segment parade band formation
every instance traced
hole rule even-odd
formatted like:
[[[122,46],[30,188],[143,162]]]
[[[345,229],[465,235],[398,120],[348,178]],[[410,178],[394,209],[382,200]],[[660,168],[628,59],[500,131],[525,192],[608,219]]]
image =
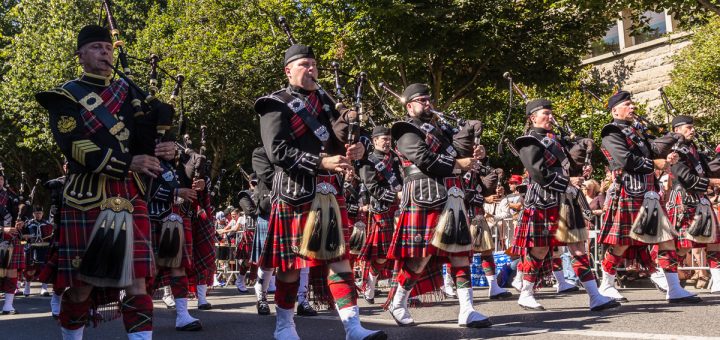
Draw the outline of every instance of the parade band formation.
[[[399,97],[405,115],[389,126],[359,127],[357,112],[337,101],[318,84],[318,64],[312,47],[293,42],[284,55],[285,88],[258,98],[254,105],[263,142],[252,151],[252,174],[247,177],[249,189],[236,196],[242,218],[221,232],[232,230],[235,249],[231,257],[238,263],[237,290],[248,294],[246,282],[253,282],[259,316],[273,314],[267,297],[274,279],[275,339],[299,339],[294,315],[314,316],[318,307],[336,309],[348,339],[387,339],[385,331],[365,329],[361,323],[358,295],[375,305],[378,282],[388,280],[391,289],[383,306],[399,327],[416,325],[409,307],[456,295],[459,305],[457,327],[491,328],[491,318],[476,310],[485,298],[474,298],[470,264],[476,255],[488,284],[488,299],[507,299],[514,295],[497,284],[492,227],[485,219],[497,212],[484,209],[502,197],[502,171],[487,170],[485,148],[481,145],[482,121],[449,119],[435,109],[430,87],[419,82],[407,86]],[[5,186],[5,175],[0,171],[0,221],[3,227],[0,245],[0,288],[4,294],[3,314],[17,314],[13,303],[19,279],[25,281],[25,295],[29,295],[31,281],[42,282],[41,295],[53,296],[52,313],[58,320],[63,339],[81,339],[88,324],[121,317],[129,339],[152,339],[153,327],[153,297],[157,292],[175,313],[177,332],[203,330],[201,320],[190,315],[188,299],[194,291],[198,310],[213,309],[205,297],[216,276],[216,218],[224,219],[210,201],[214,193],[203,146],[195,150],[188,139],[183,145],[165,133],[175,119],[175,107],[146,94],[114,68],[114,48],[110,30],[91,24],[78,31],[76,55],[83,75],[35,96],[47,111],[52,135],[66,161],[66,176],[44,183],[52,193],[51,218],[43,219],[43,208],[21,200]],[[718,159],[698,151],[693,117],[676,115],[667,136],[653,140],[638,120],[630,92],[619,91],[606,102],[612,121],[603,128],[601,149],[613,178],[599,227],[598,243],[606,245],[599,287],[587,253],[589,214],[583,207],[581,189],[594,169],[589,162],[593,140],[559,135],[551,101],[537,98],[526,103],[526,131],[512,143],[528,176],[511,175],[512,189],[523,184],[528,190],[511,203],[517,225],[507,253],[520,261],[514,286],[519,292],[518,305],[526,310],[544,311],[534,292],[555,272],[559,294],[574,290],[559,273],[558,247],[567,247],[574,272],[589,298],[588,308],[593,312],[617,308],[626,300],[616,288],[616,274],[625,259],[638,260],[663,290],[669,303],[700,303],[701,299],[681,287],[677,269],[692,248],[705,248],[712,277],[711,292],[720,292],[720,235],[715,209],[705,193],[720,185]],[[665,196],[657,178],[663,172],[672,174],[672,186]]]

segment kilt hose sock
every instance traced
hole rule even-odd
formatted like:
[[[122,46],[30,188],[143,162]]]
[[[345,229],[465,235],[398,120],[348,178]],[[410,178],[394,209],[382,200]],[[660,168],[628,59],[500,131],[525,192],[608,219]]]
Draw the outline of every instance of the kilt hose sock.
[[[354,281],[352,272],[345,272],[341,273],[333,273],[328,276],[328,285],[338,310],[358,305],[357,304],[358,293]]]
[[[707,251],[707,262],[709,266],[711,269],[716,268],[720,268],[720,251]]]
[[[404,266],[399,273],[397,277],[397,282],[403,289],[407,291],[411,291],[412,289],[417,283],[421,276],[421,274],[415,273],[411,271]]]
[[[607,250],[604,258],[602,262],[602,267],[603,271],[611,275],[616,275],[617,271],[617,267],[623,260],[622,256],[615,255],[609,250]]]
[[[385,268],[388,262],[379,263],[376,261],[371,261],[371,263],[369,267],[369,272],[372,276],[377,277],[380,275]]]
[[[182,298],[187,298],[189,291],[189,281],[187,276],[173,276],[170,280],[170,285],[172,294],[175,299]]]
[[[294,308],[298,290],[299,288],[299,280],[290,283],[284,282],[278,279],[276,283],[275,302],[277,306],[283,309],[290,310]]]
[[[451,270],[451,274],[455,282],[457,289],[471,288],[470,273],[470,267],[468,266],[456,267],[458,266],[452,266]]]
[[[80,303],[72,303],[69,299],[67,291],[61,299],[61,305],[59,319],[61,327],[70,330],[76,330],[85,326],[90,321],[90,309],[92,306],[91,300],[89,298],[85,301]]]
[[[495,275],[496,267],[494,260],[494,256],[492,254],[490,255],[481,255],[481,263],[483,271],[486,276],[491,276]]]
[[[680,258],[675,250],[659,250],[658,253],[658,259],[657,257],[658,266],[663,269],[665,273],[677,273],[678,266],[680,262]]]
[[[552,271],[554,272],[563,271],[562,260],[561,258],[554,258],[553,256],[552,261]]]
[[[536,283],[539,278],[539,273],[541,269],[543,263],[543,259],[538,259],[531,254],[529,250],[528,250],[527,254],[524,259],[525,266],[524,267],[524,280],[532,283]]]
[[[16,277],[12,278],[10,277],[7,277],[0,279],[0,282],[2,282],[2,292],[6,294],[14,294],[17,288],[18,278]]]
[[[149,295],[128,295],[121,301],[121,310],[123,318],[123,322],[127,333],[131,333],[148,331],[152,331],[153,306],[152,297]]]
[[[572,266],[576,276],[579,278],[580,282],[586,282],[591,280],[595,280],[595,276],[591,269],[589,256],[586,254],[581,255],[574,255],[572,259]]]

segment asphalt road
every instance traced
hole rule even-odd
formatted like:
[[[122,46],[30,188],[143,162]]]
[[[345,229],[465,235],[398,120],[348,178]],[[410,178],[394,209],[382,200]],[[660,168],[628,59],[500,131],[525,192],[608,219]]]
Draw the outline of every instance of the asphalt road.
[[[605,312],[591,312],[587,310],[587,296],[582,292],[559,296],[550,288],[543,288],[537,298],[548,310],[541,312],[527,312],[517,306],[516,297],[503,301],[489,301],[486,297],[487,289],[475,289],[475,308],[492,318],[493,327],[486,329],[465,329],[457,327],[458,300],[449,299],[428,307],[410,310],[419,326],[407,328],[396,327],[389,314],[378,305],[368,306],[364,300],[360,301],[362,320],[366,328],[381,329],[388,333],[390,339],[426,339],[529,338],[562,339],[597,338],[697,339],[720,336],[720,295],[711,295],[705,291],[697,291],[705,301],[697,305],[671,305],[664,301],[664,295],[651,288],[634,288],[620,290],[630,301],[617,309]],[[254,295],[239,295],[233,287],[212,289],[208,298],[215,308],[210,311],[195,310],[196,302],[190,301],[191,313],[202,320],[204,331],[183,334],[174,330],[174,312],[166,309],[160,301],[156,301],[154,339],[271,339],[275,321],[274,314],[270,316],[260,316],[256,314]],[[15,307],[21,314],[0,316],[0,339],[20,339],[47,340],[60,338],[57,323],[49,315],[49,298],[34,295],[27,298],[16,298]],[[298,332],[303,339],[344,340],[342,324],[333,311],[322,311],[318,317],[296,317]],[[120,319],[86,330],[84,339],[126,339]],[[375,302],[384,301],[384,293]]]

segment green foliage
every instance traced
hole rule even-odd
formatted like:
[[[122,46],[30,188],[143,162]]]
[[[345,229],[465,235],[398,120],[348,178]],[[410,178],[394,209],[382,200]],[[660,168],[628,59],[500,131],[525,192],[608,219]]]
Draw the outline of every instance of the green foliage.
[[[720,67],[717,61],[720,56],[720,18],[714,18],[707,25],[696,31],[692,38],[692,45],[684,49],[675,56],[675,68],[671,74],[672,81],[665,91],[677,111],[682,114],[687,114],[699,117],[699,126],[712,134],[710,140],[720,140]]]

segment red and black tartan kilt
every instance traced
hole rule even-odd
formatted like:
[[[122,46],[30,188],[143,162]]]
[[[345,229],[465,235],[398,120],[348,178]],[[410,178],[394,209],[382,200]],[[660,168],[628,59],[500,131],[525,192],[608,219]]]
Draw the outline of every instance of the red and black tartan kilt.
[[[254,237],[254,230],[245,230],[237,239],[237,246],[235,256],[236,260],[250,260],[251,256]]]
[[[185,215],[176,205],[173,205],[173,212],[181,216],[183,220],[184,242],[182,246],[182,256],[179,268],[184,268],[187,274],[191,271],[193,266],[193,261],[192,257],[193,251],[193,233],[190,218]],[[163,221],[159,221],[151,220],[151,223],[153,235],[153,246],[155,257],[158,253]],[[157,287],[162,287],[170,284],[171,272],[171,268],[158,266],[158,271],[156,277],[156,283]]]
[[[343,233],[346,244],[346,251],[344,255],[332,260],[320,260],[302,257],[297,253],[300,249],[304,228],[312,202],[308,202],[297,206],[278,200],[273,203],[268,224],[268,233],[259,262],[262,268],[277,268],[282,271],[311,267],[345,260],[349,260],[348,245],[350,234],[350,224],[347,213],[345,199],[335,180],[335,176],[317,176],[318,183],[325,182],[332,184],[339,193],[335,197],[339,206],[342,221]]]
[[[437,248],[431,244],[435,232],[435,228],[439,220],[443,210],[442,208],[427,208],[421,207],[411,202],[401,211],[388,252],[388,259],[393,259],[398,260],[410,258],[426,257],[431,255],[443,257],[453,256],[455,257],[470,256],[471,252],[468,251],[455,253],[450,253]]]
[[[11,236],[7,233],[0,232],[2,236],[2,241],[6,241],[10,242],[13,246],[13,254],[10,260],[8,269],[17,269],[19,273],[26,268],[26,258],[24,248],[19,239]]]
[[[691,240],[686,237],[687,230],[693,222],[695,214],[696,207],[682,204],[682,194],[670,194],[671,200],[674,196],[674,202],[667,204],[667,214],[671,224],[679,234],[675,242],[676,248],[690,249],[693,248],[703,248],[708,245],[705,243],[698,243]],[[716,240],[711,243],[716,243],[720,242],[720,233],[716,233]],[[714,208],[710,210],[715,214]]]
[[[193,241],[193,269],[190,276],[190,281],[199,284],[212,284],[213,275],[216,270],[216,261],[215,244],[217,240],[213,217],[203,210],[202,213],[197,214],[192,218]]]
[[[58,276],[56,284],[61,287],[69,287],[86,286],[84,282],[77,278],[80,261],[83,257],[91,235],[94,224],[100,212],[99,207],[84,211],[65,205],[61,210],[61,223],[59,227],[58,256]],[[133,278],[153,278],[155,269],[154,256],[152,249],[151,229],[146,202],[141,199],[142,195],[131,176],[123,180],[107,179],[105,185],[106,197],[120,197],[130,200],[134,206],[133,217]],[[75,259],[75,266],[72,265]]]
[[[644,198],[643,196],[630,196],[623,187],[617,197],[611,197],[603,219],[601,231],[598,239],[598,243],[612,245],[622,245],[641,246],[646,244],[630,238],[632,225],[642,205]]]
[[[555,234],[558,228],[559,207],[555,206],[547,209],[533,208],[525,208],[522,212],[519,225],[515,228],[514,242],[511,249],[512,255],[522,256],[526,255],[528,249],[534,247],[552,247],[566,245],[555,238]]]
[[[358,258],[362,261],[370,261],[376,259],[383,259],[387,258],[394,230],[394,223],[395,213],[398,209],[398,205],[393,205],[388,211],[381,213],[371,213],[370,225],[366,228],[366,241],[362,248]]]

